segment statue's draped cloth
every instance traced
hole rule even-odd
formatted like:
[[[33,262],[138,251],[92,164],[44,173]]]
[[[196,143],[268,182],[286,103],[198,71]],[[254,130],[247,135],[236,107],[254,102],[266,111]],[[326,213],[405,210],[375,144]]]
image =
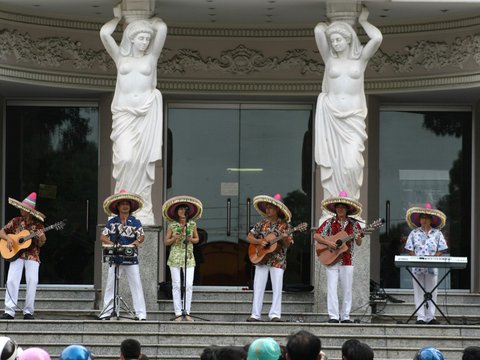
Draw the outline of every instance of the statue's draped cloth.
[[[112,104],[112,128],[111,139],[113,143],[113,170],[112,175],[116,182],[115,193],[117,193],[122,189],[141,195],[144,201],[143,209],[136,215],[146,226],[155,224],[152,209],[151,190],[155,177],[155,161],[162,159],[163,118],[162,97],[159,90],[155,89],[147,98],[142,106],[135,108],[118,106],[115,98]]]
[[[363,143],[367,138],[365,120],[367,112],[366,108],[345,112],[338,111],[329,100],[327,93],[323,92],[318,96],[315,121],[315,162],[321,166],[321,179],[325,198],[336,196],[342,191],[346,191],[351,197],[358,200],[360,196],[360,190],[363,180],[364,159],[362,154],[365,148]]]

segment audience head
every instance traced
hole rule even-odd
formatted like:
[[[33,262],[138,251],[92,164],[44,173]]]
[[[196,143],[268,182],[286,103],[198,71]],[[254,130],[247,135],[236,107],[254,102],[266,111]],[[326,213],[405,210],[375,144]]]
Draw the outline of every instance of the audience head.
[[[289,336],[286,347],[288,360],[315,360],[320,359],[321,341],[318,337],[311,333],[304,330],[302,330]]]
[[[17,359],[20,360],[50,360],[50,355],[44,350],[40,348],[36,347],[32,347],[25,350],[19,355]]]
[[[93,357],[90,352],[87,348],[81,345],[70,345],[64,349],[60,355],[59,360],[93,360]]]
[[[259,338],[252,342],[249,347],[248,351],[247,360],[278,360],[281,356],[281,350],[279,345],[274,339],[270,338]]]
[[[342,360],[370,360],[374,359],[374,353],[372,349],[366,344],[361,342],[356,339],[351,339],[344,342],[342,346]]]
[[[141,354],[141,347],[140,342],[134,339],[125,339],[121,344],[120,346],[121,358],[126,360],[135,359],[139,359],[139,358]]]
[[[480,347],[478,346],[470,346],[466,348],[465,348],[463,352],[462,360],[480,360]]]
[[[210,346],[205,348],[202,353],[200,357],[201,360],[246,360],[246,352],[243,347],[233,346]]]
[[[15,341],[8,337],[2,336],[0,336],[0,360],[13,360],[17,358],[22,351],[22,349],[17,345]]]
[[[414,360],[444,360],[443,354],[437,349],[433,347],[425,347],[421,349],[420,349],[416,355],[415,354]]]

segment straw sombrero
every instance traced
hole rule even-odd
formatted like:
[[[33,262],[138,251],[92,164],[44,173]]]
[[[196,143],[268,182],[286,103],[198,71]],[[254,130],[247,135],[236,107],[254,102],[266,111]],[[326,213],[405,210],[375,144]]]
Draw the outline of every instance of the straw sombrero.
[[[184,195],[173,197],[165,201],[162,207],[162,212],[165,219],[170,222],[176,221],[176,211],[179,206],[183,205],[188,207],[188,219],[193,221],[201,217],[203,210],[203,206],[200,200],[191,196]]]
[[[37,196],[36,192],[33,192],[21,202],[12,198],[8,198],[8,203],[21,210],[23,210],[29,213],[30,214],[43,222],[46,216],[42,213],[35,209]]]
[[[433,209],[431,203],[426,203],[424,207],[412,207],[407,210],[406,216],[406,220],[408,224],[411,228],[417,228],[421,226],[420,221],[420,215],[425,214],[432,216],[431,227],[440,229],[444,227],[446,223],[446,215],[441,211],[437,209]]]
[[[258,213],[264,217],[267,217],[266,210],[266,205],[271,204],[279,208],[281,212],[280,217],[285,219],[286,222],[290,222],[292,217],[290,210],[287,207],[281,200],[282,198],[280,194],[277,194],[273,197],[266,195],[261,195],[255,196],[253,200],[253,204]]]
[[[337,204],[343,204],[347,206],[347,215],[356,215],[360,214],[362,210],[362,206],[359,202],[354,199],[349,197],[345,191],[341,191],[338,197],[333,197],[323,200],[321,203],[322,208],[326,210],[331,213],[336,214],[335,208]]]
[[[126,200],[130,202],[131,206],[130,212],[133,214],[142,208],[143,204],[143,201],[140,195],[133,193],[128,192],[123,189],[118,193],[112,195],[105,199],[103,206],[104,211],[108,215],[118,215],[118,211],[117,206],[119,202]]]

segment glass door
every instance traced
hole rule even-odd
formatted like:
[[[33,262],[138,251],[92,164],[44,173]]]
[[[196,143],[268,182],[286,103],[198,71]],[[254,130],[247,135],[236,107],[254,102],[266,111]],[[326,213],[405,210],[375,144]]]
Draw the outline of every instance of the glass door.
[[[194,248],[197,262],[195,284],[221,286],[250,286],[253,270],[248,259],[246,235],[251,227],[260,219],[253,206],[254,195],[281,193],[293,214],[293,222],[310,221],[311,155],[307,155],[306,162],[304,154],[311,154],[310,128],[311,107],[240,104],[218,105],[204,105],[170,104],[168,110],[167,179],[167,197],[185,194],[194,195],[203,201],[204,215],[198,222],[200,233],[200,243]],[[303,234],[297,237],[296,246],[289,250],[286,282],[310,284],[310,234]]]

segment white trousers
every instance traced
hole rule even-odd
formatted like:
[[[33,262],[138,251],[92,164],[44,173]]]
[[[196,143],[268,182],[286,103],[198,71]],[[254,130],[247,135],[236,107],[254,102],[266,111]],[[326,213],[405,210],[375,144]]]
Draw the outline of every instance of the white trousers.
[[[417,320],[422,320],[428,322],[435,318],[435,312],[436,308],[431,301],[428,301],[424,304],[418,309],[417,313]],[[428,274],[415,274],[415,278],[421,283],[425,290],[425,291],[429,292],[437,285],[438,275],[432,274],[426,273]],[[423,302],[424,298],[424,292],[414,279],[413,282],[415,304],[415,309]],[[432,299],[436,304],[437,300],[437,289],[432,294]]]
[[[272,287],[272,304],[268,315],[270,319],[276,317],[281,318],[282,297],[283,281],[284,270],[279,268],[272,267],[264,265],[256,265],[255,269],[254,286],[253,288],[254,292],[251,318],[260,319],[263,306],[263,302],[265,290],[269,274],[271,279]]]
[[[330,319],[343,320],[349,320],[352,303],[353,272],[354,268],[353,266],[345,266],[338,263],[326,267],[327,285],[327,306],[329,317]],[[341,314],[339,311],[339,304],[337,291],[339,279],[343,295],[343,300]]]
[[[175,316],[182,316],[182,308],[181,285],[181,269],[184,268],[176,267],[170,267],[171,276],[172,282],[172,292],[174,308]],[[184,308],[187,315],[190,315],[192,297],[193,289],[193,283],[195,267],[187,267],[186,275],[186,292]]]
[[[127,278],[131,293],[136,317],[141,320],[146,319],[146,308],[144,296],[138,264],[134,265],[118,265],[118,275],[120,279],[123,273],[125,273]],[[115,277],[115,266],[110,266],[109,268],[107,282],[105,290],[103,313],[110,314],[113,310],[114,287]]]
[[[23,309],[24,314],[34,314],[34,304],[38,280],[39,262],[32,260],[25,260],[20,258],[10,263],[7,279],[7,285],[6,283],[7,290],[5,296],[5,312],[12,316],[15,316],[15,311],[17,307],[19,290],[23,269],[25,266],[26,290],[26,294],[25,303]]]

